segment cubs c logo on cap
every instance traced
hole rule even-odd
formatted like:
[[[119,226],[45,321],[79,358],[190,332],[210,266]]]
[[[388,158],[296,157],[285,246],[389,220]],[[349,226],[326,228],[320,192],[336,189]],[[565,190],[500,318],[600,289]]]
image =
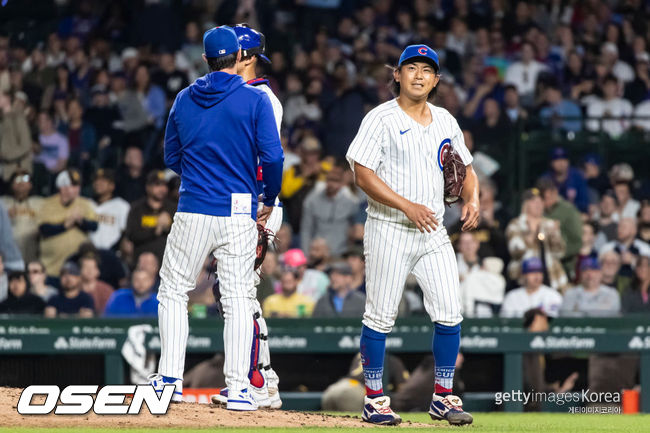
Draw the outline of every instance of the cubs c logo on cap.
[[[436,68],[436,70],[439,70],[439,65],[438,54],[434,50],[429,47],[425,45],[411,45],[406,47],[402,53],[399,59],[398,66],[402,66],[406,61],[417,58],[424,58]],[[421,61],[421,59],[417,61]]]

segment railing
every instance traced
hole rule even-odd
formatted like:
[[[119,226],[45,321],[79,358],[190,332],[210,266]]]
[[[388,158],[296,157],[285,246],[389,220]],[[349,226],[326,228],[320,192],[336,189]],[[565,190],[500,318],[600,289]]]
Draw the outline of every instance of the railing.
[[[503,354],[503,391],[522,390],[522,355],[529,352],[636,353],[640,355],[640,379],[642,390],[642,412],[650,413],[650,338],[650,322],[647,317],[625,318],[555,319],[549,333],[529,333],[522,329],[522,322],[518,319],[466,319],[463,323],[461,350],[465,353]],[[0,355],[44,355],[99,354],[105,357],[104,376],[106,384],[118,384],[124,382],[125,366],[120,352],[132,325],[152,324],[152,331],[145,336],[146,351],[157,353],[161,349],[156,320],[99,319],[77,320],[55,319],[37,321],[25,318],[0,320]],[[359,345],[360,320],[324,319],[276,319],[268,321],[270,333],[269,344],[274,354],[316,354],[357,353]],[[427,353],[430,349],[432,327],[430,321],[421,318],[400,320],[387,339],[387,350],[396,353]],[[223,321],[216,319],[195,319],[190,321],[190,335],[187,348],[187,353],[211,353],[223,351]],[[522,403],[506,402],[503,408],[507,411],[522,411]]]

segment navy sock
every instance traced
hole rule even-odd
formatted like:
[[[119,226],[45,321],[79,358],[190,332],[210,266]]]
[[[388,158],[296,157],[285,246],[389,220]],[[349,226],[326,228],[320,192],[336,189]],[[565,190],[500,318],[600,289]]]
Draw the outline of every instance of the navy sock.
[[[442,396],[448,395],[452,393],[453,381],[456,359],[459,351],[460,341],[460,332],[461,328],[460,324],[450,327],[435,322],[434,332],[432,342],[432,348],[435,365],[435,394]]]
[[[385,346],[386,334],[375,331],[363,325],[360,343],[361,359],[364,375],[365,386],[368,397],[377,397],[383,395],[383,368],[385,352]]]

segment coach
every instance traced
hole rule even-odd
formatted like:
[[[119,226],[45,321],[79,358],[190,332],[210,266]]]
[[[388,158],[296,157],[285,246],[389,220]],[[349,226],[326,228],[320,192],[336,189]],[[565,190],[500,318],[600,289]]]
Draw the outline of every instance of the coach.
[[[165,164],[181,176],[180,199],[165,250],[161,271],[158,314],[162,348],[158,375],[150,380],[157,390],[163,382],[176,384],[176,398],[180,398],[188,333],[187,292],[194,289],[198,275],[207,256],[212,253],[218,259],[218,270],[224,315],[225,378],[230,392],[227,408],[235,410],[256,410],[257,405],[248,392],[249,380],[250,348],[252,344],[255,291],[253,271],[257,240],[256,220],[264,224],[270,213],[281,185],[283,153],[271,103],[264,91],[249,86],[235,73],[242,54],[237,37],[231,27],[221,26],[207,31],[204,35],[204,57],[212,71],[178,93],[169,115],[165,139]],[[256,180],[258,159],[264,174],[264,191],[263,206],[259,213]]]

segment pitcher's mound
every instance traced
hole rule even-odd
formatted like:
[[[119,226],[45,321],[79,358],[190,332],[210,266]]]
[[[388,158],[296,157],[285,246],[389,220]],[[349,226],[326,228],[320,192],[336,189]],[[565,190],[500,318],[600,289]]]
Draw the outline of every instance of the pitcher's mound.
[[[218,427],[346,427],[360,428],[374,426],[361,421],[360,417],[339,416],[279,410],[260,410],[253,412],[233,412],[212,405],[193,403],[172,404],[166,415],[151,415],[144,406],[142,413],[138,415],[110,416],[104,415],[98,416],[91,412],[85,415],[76,416],[50,415],[33,415],[23,416],[18,413],[16,408],[22,389],[16,388],[0,388],[0,427],[77,427],[90,428],[95,427],[128,428],[137,427],[160,428],[195,428]],[[432,427],[432,425],[405,422],[401,425],[413,427]]]

